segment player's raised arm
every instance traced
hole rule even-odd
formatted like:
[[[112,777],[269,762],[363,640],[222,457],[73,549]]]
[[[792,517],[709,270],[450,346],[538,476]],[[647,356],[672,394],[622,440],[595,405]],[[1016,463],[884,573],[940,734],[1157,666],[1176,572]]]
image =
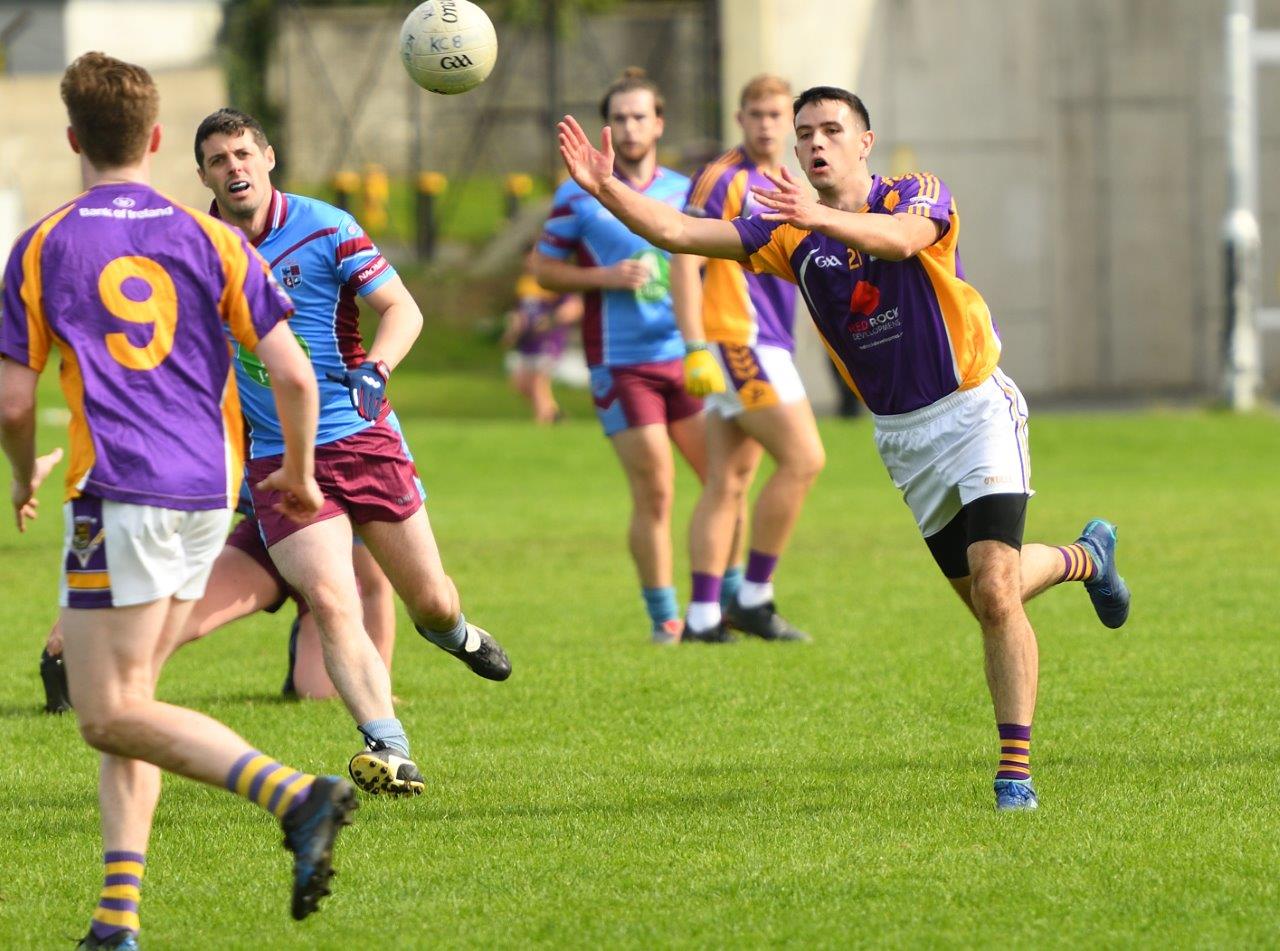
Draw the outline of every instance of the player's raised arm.
[[[941,235],[940,225],[934,219],[907,214],[861,214],[823,205],[783,167],[780,176],[764,171],[765,176],[777,187],[771,190],[752,185],[751,190],[759,203],[772,210],[760,216],[764,220],[784,222],[802,230],[819,232],[849,247],[888,261],[901,261],[913,256],[936,242]]]
[[[584,131],[572,116],[566,116],[557,126],[561,154],[569,174],[586,192],[596,198],[633,232],[656,246],[674,253],[687,253],[734,260],[746,260],[748,255],[734,226],[728,221],[693,217],[635,191],[613,175],[614,154],[609,126],[603,129],[600,150],[594,147]]]

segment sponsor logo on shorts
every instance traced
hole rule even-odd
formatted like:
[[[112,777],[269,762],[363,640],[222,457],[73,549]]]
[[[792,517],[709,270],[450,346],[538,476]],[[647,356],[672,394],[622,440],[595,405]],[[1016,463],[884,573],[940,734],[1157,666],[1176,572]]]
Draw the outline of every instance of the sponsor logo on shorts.
[[[834,255],[817,255],[814,259],[815,264],[820,268],[840,267],[841,263],[839,257]]]
[[[99,523],[95,516],[82,516],[76,515],[73,520],[73,529],[71,543],[71,554],[77,559],[82,569],[86,567],[95,553],[101,546],[105,537],[105,528],[96,528]]]

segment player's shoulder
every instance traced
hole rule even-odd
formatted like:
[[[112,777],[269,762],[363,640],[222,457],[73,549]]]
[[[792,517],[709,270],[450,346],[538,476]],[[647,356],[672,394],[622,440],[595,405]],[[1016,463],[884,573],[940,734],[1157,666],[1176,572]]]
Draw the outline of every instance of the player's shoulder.
[[[939,201],[944,190],[950,191],[943,181],[934,173],[925,171],[904,173],[898,176],[882,178],[874,196],[873,207],[878,206],[892,213],[901,202],[913,199]]]
[[[46,234],[63,221],[88,192],[83,192],[73,198],[62,203],[37,219],[32,225],[20,233],[12,246],[12,252],[16,254],[22,249],[27,248],[36,234],[43,230]]]
[[[708,188],[712,187],[741,170],[744,164],[744,154],[741,146],[735,146],[720,154],[697,170],[692,177],[692,182],[699,188]]]
[[[568,178],[557,187],[554,193],[552,201],[553,209],[567,208],[585,201],[594,200],[573,178]]]
[[[686,191],[690,183],[690,178],[682,173],[665,166],[658,166],[655,185],[671,191],[679,190]]]
[[[291,227],[309,227],[312,231],[330,228],[340,231],[353,225],[359,227],[350,213],[334,205],[317,198],[292,193],[278,192],[282,204],[281,215],[283,223]]]

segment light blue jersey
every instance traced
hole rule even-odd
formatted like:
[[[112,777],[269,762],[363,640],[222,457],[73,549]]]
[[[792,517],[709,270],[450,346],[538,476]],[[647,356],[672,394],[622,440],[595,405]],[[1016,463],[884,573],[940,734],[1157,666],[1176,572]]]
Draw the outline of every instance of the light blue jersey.
[[[325,445],[366,429],[374,423],[360,417],[351,403],[348,387],[327,379],[327,371],[340,373],[366,360],[358,325],[359,313],[356,297],[371,293],[392,278],[396,273],[350,214],[318,200],[273,190],[266,232],[253,242],[297,308],[288,323],[317,371],[320,405],[316,445]],[[242,410],[248,425],[248,457],[254,459],[281,454],[285,450],[280,424],[265,368],[252,352],[236,344],[235,365]]]
[[[675,320],[669,287],[669,255],[636,235],[575,182],[569,179],[557,189],[551,211],[537,249],[548,257],[564,260],[574,257],[573,263],[586,267],[607,266],[631,258],[648,260],[654,279],[636,291],[618,290],[584,292],[583,345],[588,366],[624,366],[683,358],[684,348]],[[669,169],[658,168],[650,182],[636,190],[682,211],[690,179]]]

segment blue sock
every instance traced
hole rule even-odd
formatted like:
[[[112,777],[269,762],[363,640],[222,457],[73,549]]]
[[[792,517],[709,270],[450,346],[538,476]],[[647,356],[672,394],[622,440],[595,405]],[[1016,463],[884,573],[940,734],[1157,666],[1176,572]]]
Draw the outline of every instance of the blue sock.
[[[402,725],[398,718],[391,717],[382,719],[372,720],[360,725],[358,729],[370,743],[381,742],[406,758],[410,757],[409,741]]]
[[[415,624],[415,628],[419,634],[434,644],[445,649],[456,651],[462,648],[466,640],[466,623],[465,616],[460,612],[455,626],[447,631],[433,631]]]
[[[659,626],[669,620],[678,619],[680,615],[674,586],[656,588],[642,588],[642,594],[649,617],[655,627]]]
[[[727,569],[722,580],[720,602],[723,607],[730,604],[740,587],[744,577],[744,569],[742,565],[733,565]]]

